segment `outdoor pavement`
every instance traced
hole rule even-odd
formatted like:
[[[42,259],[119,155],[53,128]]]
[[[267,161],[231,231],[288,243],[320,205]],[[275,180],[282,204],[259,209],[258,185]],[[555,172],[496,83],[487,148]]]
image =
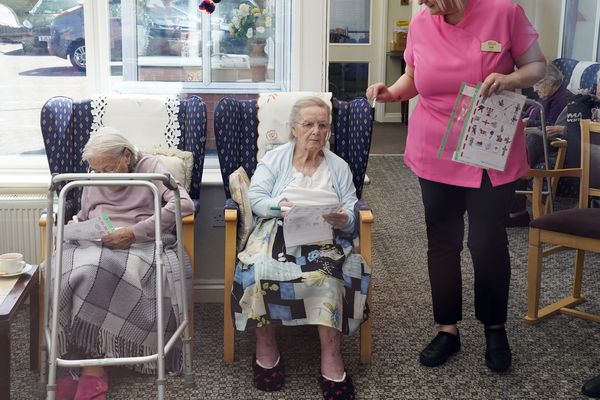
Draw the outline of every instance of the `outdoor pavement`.
[[[40,110],[44,103],[53,96],[61,95],[76,98],[85,97],[86,89],[85,74],[73,68],[68,60],[49,55],[24,55],[20,44],[10,44],[0,43],[0,156],[42,152],[43,144],[40,127]]]

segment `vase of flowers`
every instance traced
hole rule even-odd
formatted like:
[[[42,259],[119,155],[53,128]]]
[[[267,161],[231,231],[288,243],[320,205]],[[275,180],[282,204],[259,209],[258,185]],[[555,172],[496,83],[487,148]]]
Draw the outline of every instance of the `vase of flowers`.
[[[266,39],[271,36],[273,26],[272,13],[268,7],[263,7],[242,3],[238,8],[233,10],[231,20],[229,24],[229,32],[234,37],[246,39],[249,45],[249,59],[253,82],[261,82],[266,80],[266,73],[268,61],[268,56],[265,51]]]

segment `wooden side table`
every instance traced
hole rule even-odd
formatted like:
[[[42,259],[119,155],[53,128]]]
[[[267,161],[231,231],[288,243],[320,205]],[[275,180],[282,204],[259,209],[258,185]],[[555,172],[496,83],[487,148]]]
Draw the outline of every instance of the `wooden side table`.
[[[8,294],[0,304],[0,399],[10,399],[10,366],[11,362],[10,324],[12,319],[16,314],[20,306],[29,295],[30,299],[30,369],[38,369],[39,335],[39,267],[34,264],[29,271],[21,275]]]

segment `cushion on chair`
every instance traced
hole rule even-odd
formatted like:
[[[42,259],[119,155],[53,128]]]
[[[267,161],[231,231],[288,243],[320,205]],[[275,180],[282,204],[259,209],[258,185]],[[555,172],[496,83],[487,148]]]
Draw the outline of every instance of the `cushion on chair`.
[[[266,152],[277,146],[288,142],[291,138],[291,128],[289,124],[289,119],[292,107],[298,100],[304,97],[311,96],[321,97],[332,109],[331,103],[332,93],[326,92],[277,92],[275,93],[260,93],[257,103],[258,133],[257,147],[258,145],[257,158],[259,161]],[[327,146],[329,149],[329,142]]]
[[[188,151],[184,151],[174,148],[155,148],[151,149],[140,149],[144,153],[158,156],[165,165],[175,180],[183,185],[188,192],[190,191],[193,165],[193,154]]]
[[[229,176],[229,186],[232,199],[239,205],[239,218],[237,244],[237,249],[239,250],[243,249],[252,230],[253,218],[251,207],[248,195],[248,189],[250,185],[250,181],[243,167],[240,167]]]
[[[600,209],[594,209],[590,208],[582,209],[579,208],[575,209],[564,210],[545,215],[536,219],[531,222],[530,226],[534,228],[574,235],[589,238],[600,239]]]

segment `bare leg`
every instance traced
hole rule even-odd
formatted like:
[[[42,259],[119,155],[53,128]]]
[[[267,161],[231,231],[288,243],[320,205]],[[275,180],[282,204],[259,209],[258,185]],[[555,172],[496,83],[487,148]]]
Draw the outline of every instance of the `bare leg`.
[[[104,368],[101,366],[90,366],[86,367],[82,367],[82,375],[101,377],[105,375]]]
[[[323,326],[318,326],[318,330],[321,344],[321,373],[328,378],[334,380],[342,379],[344,374],[344,365],[341,353],[341,332],[334,328]]]
[[[453,325],[439,325],[438,327],[438,331],[440,331],[450,333],[454,335],[457,335],[458,333],[457,325],[455,324],[451,324]]]
[[[268,325],[269,326],[260,327],[255,329],[256,335],[256,357],[258,362],[265,368],[271,368],[275,366],[279,357],[279,352],[275,335],[276,331],[276,326]]]

